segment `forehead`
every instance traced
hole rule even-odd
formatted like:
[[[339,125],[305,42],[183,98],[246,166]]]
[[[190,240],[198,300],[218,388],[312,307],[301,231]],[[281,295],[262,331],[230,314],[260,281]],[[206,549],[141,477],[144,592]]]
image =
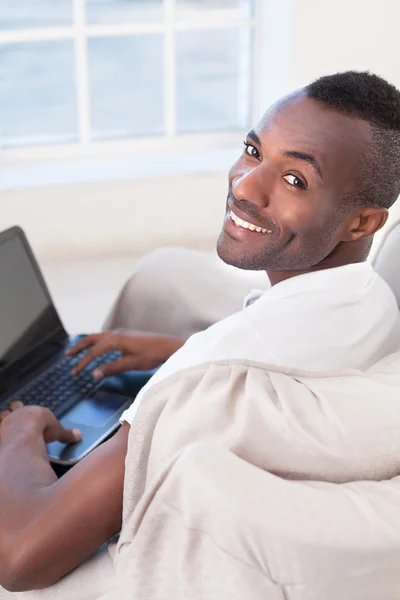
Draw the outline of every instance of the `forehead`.
[[[369,124],[361,119],[338,112],[306,96],[304,92],[300,91],[276,103],[264,116],[255,129],[262,145],[279,155],[285,151],[296,150],[314,155],[322,167],[325,176],[337,181],[346,181],[354,172],[367,148],[371,138],[371,132]]]

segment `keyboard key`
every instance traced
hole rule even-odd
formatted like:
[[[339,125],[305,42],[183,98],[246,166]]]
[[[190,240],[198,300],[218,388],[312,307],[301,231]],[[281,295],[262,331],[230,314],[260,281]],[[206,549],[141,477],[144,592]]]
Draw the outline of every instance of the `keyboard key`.
[[[93,369],[106,363],[117,359],[121,357],[120,353],[115,351],[108,353],[92,362],[87,369],[77,376],[72,376],[72,371],[75,365],[80,361],[84,354],[84,352],[73,358],[65,357],[64,350],[60,355],[59,360],[43,373],[38,376],[24,388],[18,392],[18,397],[23,403],[28,405],[37,404],[48,407],[58,415],[65,410],[78,395],[88,396],[99,386],[99,382],[93,379],[92,374]]]

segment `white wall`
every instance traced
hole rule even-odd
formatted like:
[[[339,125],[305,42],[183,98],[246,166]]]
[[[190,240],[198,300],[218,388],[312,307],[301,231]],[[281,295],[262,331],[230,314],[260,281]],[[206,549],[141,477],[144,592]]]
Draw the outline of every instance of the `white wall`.
[[[123,253],[140,254],[156,246],[167,244],[181,244],[198,248],[211,249],[220,230],[227,187],[226,171],[212,173],[163,176],[156,179],[138,179],[26,189],[0,192],[0,229],[15,223],[23,225],[42,258],[71,255]],[[400,2],[394,0],[292,0],[292,17],[283,25],[291,31],[291,51],[281,81],[291,82],[291,88],[298,87],[321,75],[349,69],[370,70],[387,78],[400,88],[400,57],[399,40]],[[281,50],[277,46],[275,55],[265,56],[264,61],[275,61]],[[264,97],[268,86],[268,81],[264,81]],[[400,213],[400,206],[393,214]]]
[[[39,257],[44,260],[77,256],[82,257],[91,255],[130,254],[134,257],[158,246],[179,244],[206,250],[214,248],[216,239],[221,229],[227,192],[227,173],[205,174],[162,177],[154,179],[80,184],[8,191],[0,193],[0,230],[17,223],[24,228]]]
[[[319,76],[345,70],[368,70],[384,77],[400,88],[400,57],[399,38],[400,4],[397,0],[293,0],[292,33],[293,38],[292,53],[292,83],[294,88],[304,85]]]

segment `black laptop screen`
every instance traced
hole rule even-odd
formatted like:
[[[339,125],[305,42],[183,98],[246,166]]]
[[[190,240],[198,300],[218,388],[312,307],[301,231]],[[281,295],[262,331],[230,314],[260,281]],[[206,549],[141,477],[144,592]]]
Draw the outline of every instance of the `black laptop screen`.
[[[22,241],[20,237],[16,236],[0,244],[0,371],[26,355],[29,350],[39,345],[53,333],[62,327],[57,314],[39,278]]]

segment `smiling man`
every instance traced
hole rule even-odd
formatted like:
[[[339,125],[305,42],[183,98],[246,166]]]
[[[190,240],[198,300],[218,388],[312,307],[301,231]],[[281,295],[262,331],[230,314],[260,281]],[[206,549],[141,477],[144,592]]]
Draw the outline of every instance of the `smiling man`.
[[[400,92],[378,76],[351,72],[325,77],[277,102],[246,138],[243,153],[231,169],[225,219],[218,243],[218,255],[227,263],[244,269],[266,271],[272,286],[250,306],[189,339],[178,352],[176,342],[170,345],[172,356],[146,386],[145,390],[164,378],[187,367],[215,360],[238,358],[316,371],[346,368],[364,369],[400,348],[400,328],[398,308],[392,291],[366,261],[374,234],[386,223],[388,210],[400,193]],[[125,454],[129,429],[144,391],[124,416],[125,423],[117,435],[57,481],[47,461],[44,439],[65,436],[52,416],[41,408],[18,408],[4,418],[0,428],[0,582],[14,590],[48,586],[70,571],[120,528]],[[94,343],[91,356],[122,343],[120,337],[89,338],[87,345]],[[138,354],[137,337],[124,335],[123,354]],[[158,357],[160,338],[154,338],[154,355]],[[147,356],[152,343],[146,340]]]
[[[374,77],[349,74],[319,81],[279,102],[268,111],[255,130],[248,134],[243,155],[231,169],[226,221],[218,245],[219,255],[227,262],[245,269],[267,270],[273,284],[294,274],[363,261],[366,257],[372,236],[386,221],[387,209],[396,200],[399,190],[399,163],[390,133],[390,120],[395,115],[387,114],[388,123],[384,122],[386,108],[379,106],[379,95],[374,97],[374,83],[378,93],[380,81]],[[348,84],[348,98],[343,98],[339,84]],[[362,84],[371,86],[364,90],[358,89]]]

